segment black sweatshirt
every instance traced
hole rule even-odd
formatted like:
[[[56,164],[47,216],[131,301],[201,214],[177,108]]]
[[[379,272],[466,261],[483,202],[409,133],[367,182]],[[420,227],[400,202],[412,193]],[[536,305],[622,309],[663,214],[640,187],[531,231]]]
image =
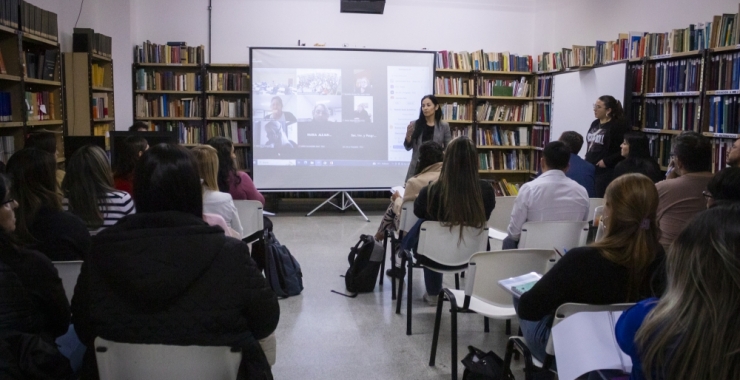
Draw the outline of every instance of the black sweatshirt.
[[[623,159],[620,146],[624,140],[624,136],[630,129],[629,124],[624,120],[617,120],[613,119],[601,126],[598,119],[593,121],[586,136],[587,146],[587,151],[585,160],[595,165],[602,159],[607,168],[613,168],[617,163]],[[597,167],[597,170],[601,169]]]

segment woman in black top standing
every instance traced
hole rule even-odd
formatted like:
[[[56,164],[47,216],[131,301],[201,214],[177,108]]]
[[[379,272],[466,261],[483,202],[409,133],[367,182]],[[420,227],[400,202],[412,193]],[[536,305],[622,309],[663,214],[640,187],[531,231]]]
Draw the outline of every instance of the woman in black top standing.
[[[404,183],[411,177],[416,174],[416,166],[419,156],[419,148],[423,142],[432,140],[440,144],[445,148],[451,139],[451,133],[449,124],[441,120],[442,114],[438,99],[433,95],[427,95],[422,98],[420,111],[418,119],[409,123],[404,141],[404,147],[407,151],[412,150],[412,156],[407,174]]]
[[[624,117],[624,113],[621,103],[612,96],[605,95],[598,98],[593,106],[594,114],[597,119],[592,123],[587,134],[588,148],[585,159],[596,167],[595,174],[595,189],[596,197],[603,197],[606,189],[612,179],[614,167],[623,159],[620,146],[624,140],[624,135],[630,128]]]

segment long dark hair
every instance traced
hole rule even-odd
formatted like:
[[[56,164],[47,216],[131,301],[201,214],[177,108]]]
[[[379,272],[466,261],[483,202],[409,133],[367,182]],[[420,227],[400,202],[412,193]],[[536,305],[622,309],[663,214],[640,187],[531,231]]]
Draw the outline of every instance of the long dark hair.
[[[92,229],[101,227],[104,222],[104,216],[101,208],[108,208],[105,204],[99,204],[107,198],[107,194],[114,191],[112,174],[106,154],[101,148],[94,145],[85,145],[74,153],[67,165],[67,172],[62,184],[62,192],[69,201],[69,210],[80,218],[86,223],[87,227]]]
[[[146,151],[138,162],[134,172],[134,179],[133,184],[134,192],[133,196],[137,213],[150,213],[166,211],[178,211],[191,214],[197,217],[202,218],[202,189],[195,159],[190,151],[178,145],[168,144],[159,144]]]
[[[230,139],[223,137],[213,137],[206,143],[216,149],[219,161],[218,182],[219,191],[229,193],[229,187],[230,181],[235,181],[235,184],[239,184],[241,180],[238,175],[234,161],[231,155],[232,153],[233,143]]]
[[[8,161],[7,170],[14,184],[11,190],[11,195],[19,204],[16,214],[16,235],[25,243],[31,244],[37,241],[30,232],[30,228],[38,211],[43,207],[58,211],[62,210],[61,202],[56,177],[56,159],[52,154],[37,148],[26,148],[14,153]]]
[[[419,117],[416,121],[414,131],[412,135],[411,141],[418,139],[421,135],[423,131],[423,128],[427,127],[426,120],[420,107]],[[439,101],[434,95],[430,94],[425,96],[421,99],[420,104],[426,99],[429,99],[435,106],[439,106]],[[440,106],[435,112],[435,122],[438,124],[442,117],[442,111]]]
[[[649,149],[649,141],[647,137],[642,133],[638,132],[629,132],[624,135],[624,139],[629,146],[629,152],[627,158],[634,159],[641,159],[652,158]]]
[[[441,144],[431,140],[425,142],[420,146],[419,150],[419,154],[418,163],[416,167],[416,174],[420,173],[428,167],[439,162],[443,162],[444,156],[444,149]]]
[[[463,232],[462,227],[467,226],[482,228],[486,225],[487,221],[478,171],[478,155],[474,144],[468,137],[458,137],[449,144],[445,152],[443,164],[438,181],[428,186],[428,197],[429,201],[428,210],[436,210],[435,218],[447,226],[460,226],[460,238],[462,239]]]
[[[18,246],[17,240],[11,232],[0,228],[0,258],[5,257],[10,254],[17,252]],[[5,202],[9,200],[10,196],[11,180],[5,175],[0,173],[0,202]]]
[[[723,203],[727,203],[740,202],[740,168],[736,167],[727,167],[714,175],[707,185],[707,189],[713,198],[715,203],[715,207]]]
[[[605,109],[611,109],[611,112],[607,115],[613,120],[619,120],[623,119],[624,115],[624,111],[621,102],[617,100],[617,99],[610,95],[605,95],[597,98],[603,102]]]
[[[114,177],[119,178],[125,178],[132,175],[137,162],[139,159],[139,154],[144,152],[149,144],[145,138],[138,136],[129,136],[124,141],[124,143],[119,151],[116,151],[115,161],[113,164]]]

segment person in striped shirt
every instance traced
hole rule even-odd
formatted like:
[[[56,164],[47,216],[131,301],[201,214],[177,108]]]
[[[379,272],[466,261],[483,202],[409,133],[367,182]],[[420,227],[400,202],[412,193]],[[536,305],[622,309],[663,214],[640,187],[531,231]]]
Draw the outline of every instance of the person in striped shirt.
[[[135,208],[133,200],[129,193],[115,189],[113,185],[113,177],[108,159],[104,151],[95,145],[86,145],[76,151],[70,159],[67,165],[67,173],[62,184],[62,191],[64,195],[63,204],[64,211],[69,211],[81,218],[85,223],[91,235],[95,235],[106,228],[115,225],[119,220],[127,215],[135,213]]]

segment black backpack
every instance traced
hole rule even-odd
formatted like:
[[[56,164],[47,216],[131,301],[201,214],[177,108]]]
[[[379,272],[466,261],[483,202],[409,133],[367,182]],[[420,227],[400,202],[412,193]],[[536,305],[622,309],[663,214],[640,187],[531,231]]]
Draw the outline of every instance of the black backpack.
[[[345,284],[348,292],[355,293],[370,292],[374,290],[383,258],[383,245],[375,241],[373,235],[361,235],[360,239],[356,245],[351,248],[348,258],[350,266],[345,275]]]
[[[301,268],[299,264],[291,254],[287,247],[281,245],[272,232],[265,232],[264,247],[265,254],[264,271],[268,283],[278,297],[284,298],[300,294],[303,289],[302,276]]]

